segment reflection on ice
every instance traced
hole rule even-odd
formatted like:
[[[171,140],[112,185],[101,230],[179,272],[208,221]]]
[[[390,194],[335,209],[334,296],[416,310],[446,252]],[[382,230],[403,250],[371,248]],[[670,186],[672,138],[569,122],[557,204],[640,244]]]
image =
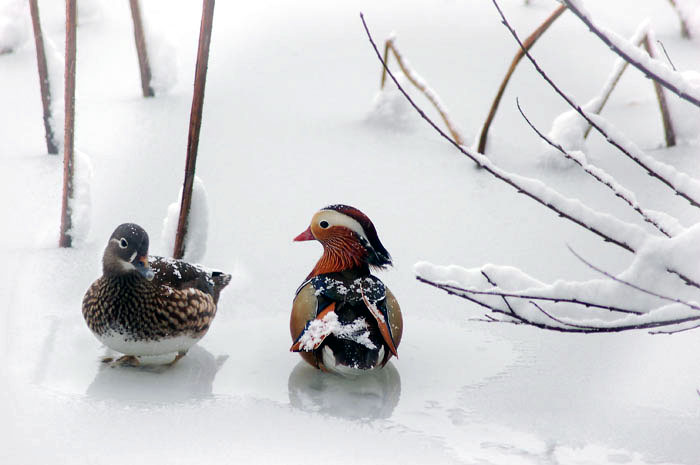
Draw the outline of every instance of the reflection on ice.
[[[186,356],[172,366],[162,365],[144,365],[136,367],[122,366],[112,366],[108,364],[101,364],[93,381],[88,388],[86,394],[91,397],[103,399],[160,403],[169,403],[189,400],[195,398],[209,397],[212,393],[212,385],[218,371],[227,359],[228,355],[215,356],[200,346],[196,345],[191,348]]]
[[[305,411],[319,412],[333,416],[350,419],[361,419],[389,418],[399,402],[401,391],[401,379],[398,371],[391,362],[382,369],[354,378],[347,378],[315,369],[301,360],[295,367],[290,374],[288,381],[289,402],[295,407]]]

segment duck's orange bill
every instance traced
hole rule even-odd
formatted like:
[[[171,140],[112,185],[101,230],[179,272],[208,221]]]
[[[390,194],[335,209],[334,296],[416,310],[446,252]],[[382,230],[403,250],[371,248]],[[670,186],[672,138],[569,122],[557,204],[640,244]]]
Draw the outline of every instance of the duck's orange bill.
[[[306,230],[294,238],[293,241],[302,241],[315,240],[315,238],[312,233],[311,230],[311,226],[309,226]]]

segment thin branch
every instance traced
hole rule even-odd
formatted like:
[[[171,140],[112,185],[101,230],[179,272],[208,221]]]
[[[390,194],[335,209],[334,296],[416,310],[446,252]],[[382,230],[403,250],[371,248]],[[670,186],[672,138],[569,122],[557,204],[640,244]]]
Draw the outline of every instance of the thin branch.
[[[527,117],[524,113],[517,98],[516,99],[516,105],[521,115],[536,134],[551,146],[558,150],[566,158],[572,161],[581,167],[588,174],[599,182],[607,187],[613,192],[615,196],[621,199],[626,203],[646,221],[652,225],[663,234],[669,238],[673,235],[664,229],[662,225],[652,218],[637,204],[635,200],[631,198],[625,193],[613,185],[614,179],[604,179],[598,171],[591,169],[590,165],[585,165],[577,158],[573,156],[559,144],[554,142],[538,130],[534,125]]]
[[[152,77],[147,50],[145,34],[144,33],[139,0],[129,0],[134,29],[134,35],[139,65],[142,91],[143,97],[153,97],[155,94],[151,84]]]
[[[555,212],[561,217],[565,218],[601,237],[604,241],[612,243],[626,250],[634,253],[635,248],[624,240],[615,238],[596,228],[585,223],[578,218],[547,201],[530,192],[513,179],[509,178],[507,173],[503,173],[499,170],[489,164],[488,160],[481,155],[472,153],[469,149],[459,144],[434,123],[406,92],[383,60],[381,55],[371,35],[362,13],[359,13],[367,35],[377,57],[383,65],[399,90],[423,119],[445,139],[458,150],[478,165],[483,167],[491,175],[514,188],[519,192]]]
[[[71,247],[72,243],[71,227],[72,221],[71,217],[72,211],[70,203],[73,197],[74,153],[75,98],[76,34],[77,25],[76,6],[76,0],[66,0],[66,30],[65,53],[65,101],[64,154],[63,184],[62,205],[59,247]]]
[[[653,335],[663,334],[666,335],[674,334],[688,331],[699,328],[700,326],[700,325],[694,325],[692,326],[675,330],[666,330],[650,331],[649,333]]]
[[[482,128],[477,151],[484,155],[486,146],[489,129],[498,109],[499,105],[508,83],[518,64],[524,55],[523,49],[519,48],[514,57],[498,90]],[[529,50],[539,38],[551,25],[566,9],[566,5],[561,5],[556,8],[544,22],[534,30],[532,34],[523,42],[524,47]]]
[[[700,310],[700,306],[677,298],[670,297],[653,292],[615,276],[585,260],[581,255],[574,251],[572,247],[567,245],[567,247],[574,256],[586,265],[595,271],[613,280],[638,291],[665,301],[682,305],[695,310]]]
[[[52,102],[50,88],[50,80],[47,63],[43,35],[41,27],[38,3],[38,0],[30,0],[29,2],[35,41],[40,88],[43,111],[43,120],[45,131],[45,137],[48,154],[58,154],[58,145],[55,140],[54,129],[51,124],[52,120],[51,108]]]
[[[204,0],[200,29],[199,44],[195,72],[194,88],[189,127],[186,164],[181,203],[173,253],[173,257],[177,259],[183,258],[185,251],[185,240],[194,181],[200,131],[202,118],[208,59],[212,29],[215,0]]]
[[[630,56],[617,45],[604,33],[597,27],[593,23],[589,18],[578,9],[576,3],[569,0],[561,0],[566,4],[570,11],[576,15],[583,23],[611,49],[616,53],[638,69],[648,77],[658,82],[663,86],[680,97],[696,106],[700,107],[700,100],[690,95],[678,88],[678,87],[644,65],[639,61]]]
[[[662,50],[667,60],[674,71],[678,71],[677,70],[668,53],[663,43],[659,40],[655,41],[658,43]]]
[[[389,51],[392,52],[403,73],[412,84],[431,102],[438,112],[446,125],[453,139],[460,145],[464,144],[463,138],[450,119],[447,111],[436,95],[429,88],[422,78],[419,77],[407,64],[396,46],[393,37],[386,40],[384,52],[384,62],[388,64]],[[381,83],[381,88],[384,87],[386,76],[386,68],[383,67]]]
[[[506,297],[502,295],[501,297],[508,308],[511,314],[516,315],[515,311],[514,310],[508,301]],[[495,287],[499,286],[487,275],[485,271],[481,270],[481,273],[489,283],[490,284]]]
[[[555,84],[539,65],[529,52],[525,51],[526,55],[538,72],[543,78],[555,91],[559,95],[605,138],[610,143],[647,172],[651,176],[657,179],[670,188],[678,195],[687,200],[692,206],[700,208],[700,202],[682,190],[672,182],[652,169],[651,167],[638,156],[633,154],[614,139],[598,124],[577,104]],[[502,19],[503,24],[522,48],[523,46],[517,34],[505,17],[496,0],[492,0]]]

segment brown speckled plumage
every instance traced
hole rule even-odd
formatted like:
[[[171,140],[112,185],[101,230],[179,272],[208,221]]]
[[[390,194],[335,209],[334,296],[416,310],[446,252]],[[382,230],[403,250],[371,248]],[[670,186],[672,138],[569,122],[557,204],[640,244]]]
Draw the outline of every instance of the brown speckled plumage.
[[[154,340],[186,334],[198,338],[205,334],[216,313],[216,304],[212,296],[194,288],[177,289],[147,281],[135,272],[121,277],[102,277],[93,283],[85,295],[83,302],[83,314],[90,329],[97,334],[104,334],[110,330],[126,335],[135,340]]]
[[[182,357],[187,349],[206,333],[215,315],[220,292],[230,281],[230,275],[177,260],[160,257],[147,257],[148,247],[148,236],[142,228],[132,223],[119,226],[111,236],[103,255],[103,275],[88,288],[82,303],[82,312],[88,326],[99,339],[115,350],[132,355],[149,355],[177,351]],[[157,344],[183,336],[186,342],[179,343],[176,349],[166,350]],[[116,338],[115,346],[109,345],[110,338]],[[150,344],[146,350],[141,347],[143,343]]]

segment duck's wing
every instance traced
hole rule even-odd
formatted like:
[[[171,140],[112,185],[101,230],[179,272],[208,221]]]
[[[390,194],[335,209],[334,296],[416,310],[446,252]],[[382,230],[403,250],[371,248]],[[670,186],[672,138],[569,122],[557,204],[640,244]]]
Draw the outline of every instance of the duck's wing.
[[[376,323],[384,341],[392,354],[397,356],[397,347],[402,335],[403,324],[400,309],[394,296],[379,279],[372,275],[368,275],[352,279],[334,274],[316,276],[300,287],[295,298],[290,326],[295,343],[291,349],[305,347],[302,340],[310,327],[323,334],[323,326],[319,323],[312,323],[321,319],[328,319],[328,309],[334,313],[336,303],[340,304],[344,302],[353,305],[364,305],[369,311]],[[313,338],[314,346],[318,347],[327,334],[325,334],[316,345],[317,338]]]
[[[180,290],[193,289],[197,289],[212,296],[215,304],[218,302],[219,297],[221,290],[229,284],[231,280],[231,275],[217,270],[212,270],[199,265],[191,264],[181,260],[157,256],[150,256],[149,263],[155,274],[153,281],[154,284]]]

